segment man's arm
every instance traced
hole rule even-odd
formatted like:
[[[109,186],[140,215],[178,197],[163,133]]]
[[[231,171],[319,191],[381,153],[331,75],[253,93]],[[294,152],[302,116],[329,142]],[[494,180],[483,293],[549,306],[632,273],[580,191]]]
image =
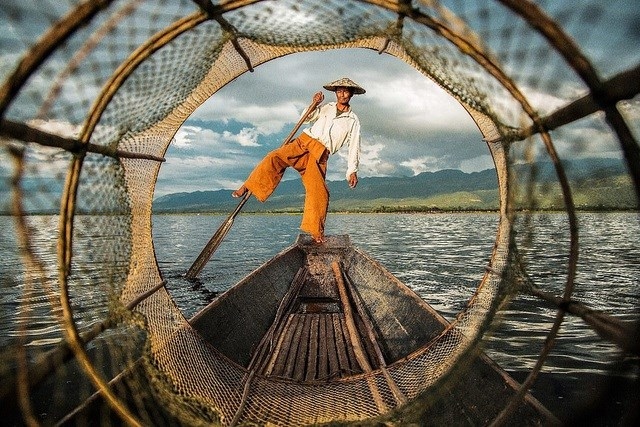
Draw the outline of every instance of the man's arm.
[[[324,96],[322,92],[316,92],[313,97],[312,100],[316,105],[315,109],[311,112],[307,118],[306,117],[305,123],[310,123],[316,121],[318,118],[320,109],[319,108],[324,99]],[[308,108],[303,111],[301,117],[305,115],[307,112]]]
[[[358,173],[354,172],[349,175],[348,183],[350,188],[354,188],[356,187],[358,182],[357,174]]]
[[[316,92],[313,97],[313,103],[314,101],[317,105],[318,104],[322,103],[324,99],[324,95],[323,93],[319,91],[320,92]]]
[[[359,165],[360,149],[361,138],[360,133],[360,125],[359,120],[356,119],[349,134],[347,164],[347,169],[346,178],[350,187],[354,189],[358,181],[357,174]]]

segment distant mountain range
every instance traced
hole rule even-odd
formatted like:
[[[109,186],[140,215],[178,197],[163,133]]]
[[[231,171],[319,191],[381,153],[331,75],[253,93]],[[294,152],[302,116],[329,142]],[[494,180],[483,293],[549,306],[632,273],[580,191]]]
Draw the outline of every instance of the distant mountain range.
[[[490,190],[498,188],[495,170],[489,170],[468,174],[458,170],[443,170],[436,172],[427,172],[411,177],[379,177],[361,178],[356,189],[350,189],[345,180],[327,182],[329,189],[332,206],[348,200],[350,205],[372,200],[426,198],[436,195],[464,191]],[[189,212],[216,211],[227,211],[237,205],[238,200],[231,198],[231,190],[219,190],[215,191],[202,191],[168,194],[154,200],[153,209],[155,213],[176,211]],[[244,211],[276,211],[299,210],[303,206],[304,190],[300,178],[282,182],[266,203],[259,203],[253,197],[247,204]]]
[[[499,207],[496,171],[490,169],[479,172],[465,173],[459,170],[443,170],[435,172],[426,172],[412,177],[362,177],[356,189],[350,189],[344,180],[327,182],[331,196],[330,207],[331,211],[369,212],[427,211],[442,210],[494,210]],[[571,183],[575,204],[579,209],[595,209],[612,210],[637,208],[635,193],[624,163],[615,159],[582,159],[565,162],[564,167]],[[535,166],[535,186],[530,186],[527,181],[531,175],[531,165],[514,166],[514,170],[520,181],[520,197],[516,203],[525,208],[546,209],[563,209],[562,199],[553,166],[548,163],[540,163]],[[153,213],[202,212],[229,212],[237,206],[238,200],[232,198],[229,190],[223,190],[168,194],[153,200]],[[63,180],[31,176],[21,179],[21,190],[25,196],[22,207],[26,213],[58,213]],[[301,212],[305,193],[298,177],[292,180],[283,181],[266,204],[251,198],[244,208],[244,212]],[[9,177],[0,176],[0,214],[10,214],[12,196]],[[79,212],[94,212],[95,205],[85,211],[82,196],[78,208]],[[109,213],[120,206],[108,204],[103,207],[103,213]],[[525,188],[533,188],[533,198],[525,199],[531,192],[523,194]],[[86,191],[81,182],[80,191]]]
[[[498,208],[498,196],[496,170],[490,169],[479,172],[467,173],[457,170],[443,170],[435,172],[426,172],[412,177],[362,177],[356,189],[350,189],[344,180],[327,182],[330,192],[330,209],[336,211],[370,211],[379,212],[390,211],[441,210],[490,210]],[[586,159],[565,163],[565,171],[577,190],[575,196],[580,202],[575,204],[580,208],[630,209],[635,206],[633,189],[626,178],[626,171],[622,162],[611,159]],[[175,193],[162,196],[153,201],[153,213],[188,212],[230,212],[239,202],[231,197],[231,190],[218,190]],[[299,212],[303,207],[304,190],[299,179],[283,181],[266,203],[261,203],[252,198],[244,208],[244,212]],[[541,164],[536,166],[535,180],[538,203],[537,208],[561,208],[558,191],[554,191],[556,176],[552,164]],[[531,166],[525,165],[515,167],[518,176],[523,180],[531,176]]]

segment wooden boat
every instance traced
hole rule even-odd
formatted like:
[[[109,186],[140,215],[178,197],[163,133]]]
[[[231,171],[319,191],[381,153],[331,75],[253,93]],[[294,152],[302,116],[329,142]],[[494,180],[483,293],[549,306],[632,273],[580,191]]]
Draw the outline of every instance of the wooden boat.
[[[302,235],[296,243],[263,265],[192,318],[189,324],[213,347],[248,373],[241,404],[232,423],[314,424],[326,422],[363,420],[369,418],[351,407],[370,405],[377,419],[435,425],[445,424],[483,425],[492,421],[516,393],[518,384],[484,354],[475,355],[464,369],[458,369],[455,377],[426,387],[417,383],[424,382],[425,366],[414,376],[408,367],[446,332],[449,323],[422,299],[366,254],[351,245],[348,236],[329,236],[325,244],[318,245]],[[557,424],[558,420],[528,393],[515,411],[519,425]],[[286,416],[269,407],[268,399],[281,400],[288,398]],[[276,388],[258,386],[268,383],[290,388],[277,397]],[[354,403],[358,398],[366,403]],[[333,409],[344,406],[344,411]]]
[[[294,244],[267,262],[218,298],[186,323],[172,330],[154,350],[154,359],[144,358],[110,382],[110,386],[118,392],[124,402],[135,402],[135,409],[147,417],[153,416],[153,425],[189,425],[204,422],[226,425],[266,425],[291,426],[356,423],[360,425],[487,425],[493,423],[517,393],[518,384],[485,355],[475,350],[457,358],[455,350],[461,343],[461,333],[422,299],[365,253],[351,245],[348,236],[330,236],[325,244],[318,245],[302,235]],[[121,425],[119,419],[98,392],[72,411],[55,415],[61,425],[76,425],[92,419],[110,419],[114,425]],[[525,394],[511,414],[510,424],[522,426],[560,425],[559,420],[529,394]],[[150,393],[160,382],[165,385],[163,394]],[[164,321],[173,314],[157,310]]]

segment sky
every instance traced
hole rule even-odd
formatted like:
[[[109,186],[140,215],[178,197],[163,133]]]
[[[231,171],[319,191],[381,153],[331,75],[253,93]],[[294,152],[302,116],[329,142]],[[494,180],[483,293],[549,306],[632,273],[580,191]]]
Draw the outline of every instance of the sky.
[[[166,154],[157,183],[155,197],[175,192],[234,189],[240,186],[252,168],[267,152],[279,146],[296,122],[316,91],[322,90],[326,101],[335,100],[333,93],[321,89],[322,85],[342,77],[348,77],[365,88],[368,93],[352,98],[352,107],[362,123],[362,149],[359,177],[380,176],[408,176],[450,168],[470,172],[494,168],[491,156],[474,122],[458,102],[425,76],[404,62],[391,56],[364,49],[344,49],[294,54],[265,63],[242,75],[217,92],[191,115],[177,133]],[[565,27],[580,43],[605,79],[637,62],[638,55],[629,50],[640,38],[640,11],[635,0],[617,0],[606,9],[598,2],[585,3],[584,10],[594,16],[600,32],[596,34],[578,20],[565,22]],[[617,158],[621,156],[618,143],[602,118],[597,117],[577,122],[552,135],[561,157],[587,156]],[[509,71],[516,74],[528,70],[559,82],[557,92],[521,85],[521,89],[536,108],[542,108],[544,114],[566,105],[568,99],[576,99],[584,88],[575,82],[580,80],[564,67],[561,72],[552,64],[529,62]],[[346,169],[345,149],[329,159],[328,180],[343,180]],[[636,98],[623,113],[636,132],[640,135],[640,99]],[[289,171],[284,179],[296,179],[297,173]],[[535,54],[528,58],[535,61]]]
[[[362,123],[362,149],[359,177],[386,176],[408,176],[445,169],[458,169],[471,172],[494,168],[491,156],[474,122],[458,102],[425,76],[404,62],[389,55],[366,49],[344,49],[292,54],[260,65],[229,83],[195,111],[177,132],[165,155],[166,161],[161,167],[154,198],[170,193],[238,188],[256,164],[269,151],[281,145],[316,91],[324,91],[326,102],[334,100],[333,93],[322,89],[322,85],[342,77],[349,77],[365,88],[368,93],[353,97],[352,106]],[[598,1],[591,1],[585,11],[596,15],[597,32],[582,24],[583,18],[568,21],[565,28],[577,38],[604,77],[631,67],[640,58],[633,48],[640,39],[640,11],[635,0],[617,0],[605,9]],[[538,57],[533,54],[526,57],[529,62],[524,64],[513,58],[504,63],[515,68],[506,70],[511,74],[520,74],[519,82],[528,99],[543,113],[553,111],[580,96],[581,87],[563,87],[562,82],[572,86],[577,79],[575,75],[548,75],[557,71],[553,65],[535,62]],[[574,157],[578,140],[582,154],[601,157],[620,157],[619,146],[603,121],[589,120],[567,126],[564,134],[554,133],[553,137],[562,157]],[[8,30],[0,39],[0,73],[17,60],[16,41]],[[520,75],[524,72],[540,73],[542,82],[557,76],[562,94],[526,86],[527,76]],[[329,160],[328,180],[343,180],[346,169],[346,148]],[[632,107],[623,112],[640,136],[640,100],[637,96]],[[46,25],[30,19],[24,22],[24,35],[40,33]],[[10,2],[0,0],[0,21],[5,18],[3,11]],[[57,133],[56,126],[65,124],[52,122],[42,127]],[[8,166],[0,165],[0,175],[8,176]],[[289,170],[284,179],[297,179],[297,174]],[[551,3],[549,7],[567,8],[564,3]],[[519,40],[516,33],[510,41],[515,44]]]
[[[294,126],[315,92],[323,91],[326,103],[335,100],[334,93],[323,89],[322,85],[347,76],[366,89],[366,94],[353,96],[350,106],[360,119],[362,128],[362,144],[359,177],[376,176],[409,176],[424,172],[452,168],[470,172],[493,168],[493,163],[478,128],[465,110],[453,98],[415,69],[393,57],[365,49],[342,49],[330,51],[293,54],[258,66],[253,73],[245,73],[217,92],[188,118],[179,130],[165,156],[154,196],[175,192],[205,190],[230,189],[238,187],[258,161],[269,151],[279,146]],[[327,180],[343,180],[346,170],[346,148],[330,158]],[[284,179],[294,179],[298,174],[289,171]]]

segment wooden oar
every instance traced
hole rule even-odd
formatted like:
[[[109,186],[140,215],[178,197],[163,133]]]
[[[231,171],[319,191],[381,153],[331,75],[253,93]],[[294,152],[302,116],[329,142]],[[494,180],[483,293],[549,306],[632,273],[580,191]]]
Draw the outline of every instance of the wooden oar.
[[[204,267],[222,242],[232,226],[236,216],[239,214],[242,208],[248,200],[251,195],[251,191],[246,191],[242,199],[234,210],[221,225],[214,234],[194,262],[185,275],[186,279],[195,279],[196,277]],[[283,145],[289,144],[300,127],[314,110],[318,106],[319,102],[313,101],[309,106],[305,114],[300,119],[290,133],[284,140]]]

